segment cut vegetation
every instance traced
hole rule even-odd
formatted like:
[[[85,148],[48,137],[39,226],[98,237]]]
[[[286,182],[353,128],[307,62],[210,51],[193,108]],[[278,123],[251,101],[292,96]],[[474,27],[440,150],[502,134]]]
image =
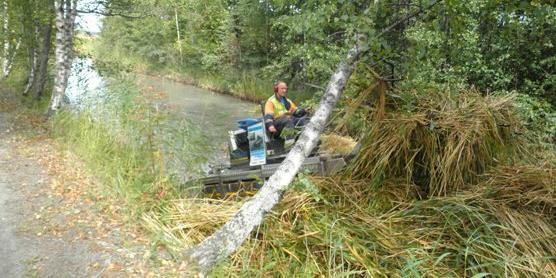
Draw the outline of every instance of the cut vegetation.
[[[526,151],[527,136],[513,107],[511,97],[484,96],[472,91],[452,95],[437,93],[420,94],[419,100],[411,110],[402,110],[400,103],[390,103],[382,120],[370,119],[370,127],[362,142],[362,151],[343,175],[328,179],[300,177],[264,225],[257,230],[241,250],[214,272],[215,276],[275,275],[288,276],[370,276],[374,277],[411,276],[445,277],[450,276],[479,277],[490,276],[532,277],[556,275],[556,220],[554,212],[556,207],[556,160],[549,154],[541,158]],[[231,217],[240,204],[232,200],[216,201],[193,199],[180,199],[172,202],[161,215],[149,214],[144,217],[148,228],[176,250],[200,241]]]

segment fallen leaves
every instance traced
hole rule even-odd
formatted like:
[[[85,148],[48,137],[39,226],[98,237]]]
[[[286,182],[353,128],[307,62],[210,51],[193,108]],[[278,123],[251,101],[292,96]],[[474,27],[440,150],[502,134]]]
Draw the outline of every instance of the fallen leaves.
[[[28,236],[37,237],[48,241],[54,240],[68,243],[85,244],[91,251],[99,254],[99,258],[87,266],[88,270],[100,277],[111,276],[140,276],[144,277],[181,276],[184,269],[162,248],[148,238],[137,219],[131,219],[125,205],[117,195],[103,187],[70,150],[64,149],[63,145],[48,136],[46,121],[30,114],[16,116],[0,131],[9,133],[3,139],[11,148],[8,155],[1,158],[7,161],[18,161],[13,165],[9,165],[13,171],[19,171],[24,167],[26,173],[30,173],[32,182],[18,181],[18,190],[24,195],[30,212],[20,223],[18,231]],[[160,191],[158,197],[163,198],[168,192]],[[163,93],[156,96],[163,97]],[[6,101],[0,97],[0,101]]]

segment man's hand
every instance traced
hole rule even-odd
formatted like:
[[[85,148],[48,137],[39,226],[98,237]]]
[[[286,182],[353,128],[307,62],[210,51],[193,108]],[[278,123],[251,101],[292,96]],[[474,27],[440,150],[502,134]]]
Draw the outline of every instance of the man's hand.
[[[276,133],[277,131],[274,125],[270,125],[272,126],[269,126],[268,130],[272,133]]]

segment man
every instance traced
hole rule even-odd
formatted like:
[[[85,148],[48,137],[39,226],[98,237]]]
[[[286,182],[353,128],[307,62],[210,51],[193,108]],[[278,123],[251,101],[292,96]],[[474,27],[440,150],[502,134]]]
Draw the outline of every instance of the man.
[[[264,111],[265,126],[269,132],[276,136],[280,135],[281,131],[286,127],[292,128],[299,125],[304,125],[306,121],[305,114],[307,113],[302,109],[298,109],[296,105],[291,100],[287,98],[288,86],[284,81],[277,81],[274,85],[274,95],[272,96],[266,101]]]

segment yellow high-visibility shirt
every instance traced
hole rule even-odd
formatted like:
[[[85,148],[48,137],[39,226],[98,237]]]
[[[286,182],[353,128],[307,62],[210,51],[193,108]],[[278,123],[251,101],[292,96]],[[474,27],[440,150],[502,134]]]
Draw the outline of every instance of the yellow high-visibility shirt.
[[[284,104],[273,95],[269,98],[265,104],[265,106],[264,111],[265,115],[272,115],[274,119],[277,119],[285,115],[289,115],[294,113],[296,111],[297,107],[290,99],[286,98],[286,100],[289,104],[289,110],[287,109],[286,108]]]

